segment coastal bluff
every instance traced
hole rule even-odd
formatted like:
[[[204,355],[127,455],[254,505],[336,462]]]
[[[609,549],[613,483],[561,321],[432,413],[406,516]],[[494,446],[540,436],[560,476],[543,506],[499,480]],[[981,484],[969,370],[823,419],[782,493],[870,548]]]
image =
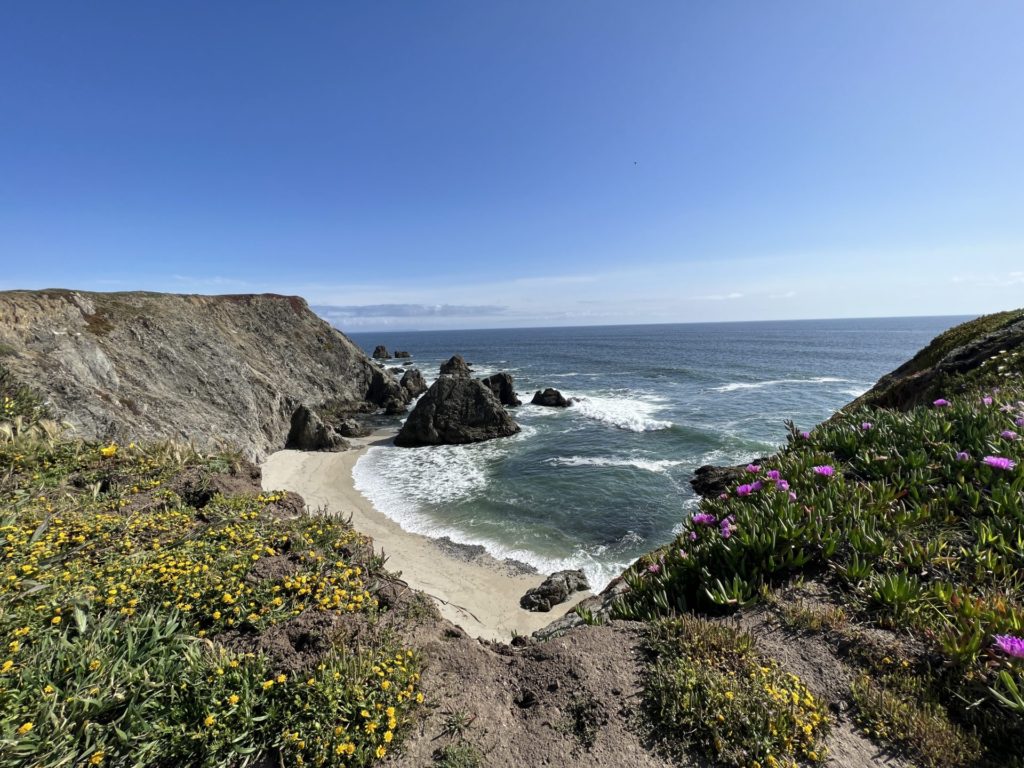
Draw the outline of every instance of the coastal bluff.
[[[408,403],[409,395],[393,375],[374,364],[350,339],[313,313],[301,297],[268,294],[204,296],[139,292],[104,293],[52,290],[0,292],[0,361],[16,379],[36,390],[83,438],[120,441],[170,439],[189,441],[203,448],[231,445],[256,461],[287,444],[295,413],[304,407],[317,414],[328,405],[331,415],[371,412],[390,403]]]

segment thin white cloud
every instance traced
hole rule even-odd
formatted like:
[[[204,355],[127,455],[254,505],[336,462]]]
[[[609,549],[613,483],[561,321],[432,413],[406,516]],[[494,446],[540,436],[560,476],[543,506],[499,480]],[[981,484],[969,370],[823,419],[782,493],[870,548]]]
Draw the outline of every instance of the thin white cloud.
[[[744,294],[737,292],[732,292],[727,294],[713,294],[691,297],[695,300],[708,301],[728,301],[743,298]]]

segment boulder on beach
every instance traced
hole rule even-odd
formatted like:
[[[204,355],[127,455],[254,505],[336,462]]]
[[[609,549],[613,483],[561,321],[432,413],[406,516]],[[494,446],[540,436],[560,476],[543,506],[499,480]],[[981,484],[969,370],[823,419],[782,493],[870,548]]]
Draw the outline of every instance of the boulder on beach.
[[[401,386],[407,391],[412,398],[417,397],[425,392],[428,388],[425,380],[420,371],[415,368],[410,368],[405,370],[400,381]]]
[[[364,425],[352,418],[346,418],[335,424],[335,429],[344,437],[364,437],[370,435],[372,430],[368,427]]]
[[[398,351],[396,350],[393,355],[394,358],[410,358],[411,354],[407,351]]]
[[[289,449],[311,451],[336,451],[348,449],[348,444],[340,434],[332,427],[324,423],[320,417],[304,405],[300,405],[293,413],[290,428],[285,447]]]
[[[469,377],[471,373],[469,366],[461,355],[456,354],[440,366],[440,375],[448,375]]]
[[[502,372],[480,379],[495,395],[503,405],[512,407],[522,405],[521,401],[517,396],[514,389],[513,377],[508,373]]]
[[[572,400],[565,398],[558,390],[551,388],[547,388],[542,391],[538,390],[531,400],[531,404],[549,407],[567,407],[572,404]]]
[[[488,387],[478,380],[462,376],[446,375],[440,377],[420,399],[395,438],[395,445],[403,447],[431,445],[472,443],[517,434],[521,430]]]
[[[391,357],[385,345],[377,345],[374,350],[372,356],[375,359],[387,359]]]
[[[570,595],[578,591],[589,590],[590,586],[582,570],[566,570],[553,573],[540,585],[527,591],[520,600],[521,607],[527,610],[538,612],[546,612],[569,599]]]

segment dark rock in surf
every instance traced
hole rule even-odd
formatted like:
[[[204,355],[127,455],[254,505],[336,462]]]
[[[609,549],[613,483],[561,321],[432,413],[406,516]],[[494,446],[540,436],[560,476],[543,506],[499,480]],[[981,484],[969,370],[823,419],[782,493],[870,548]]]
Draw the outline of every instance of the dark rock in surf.
[[[508,373],[502,372],[480,379],[495,395],[503,405],[513,407],[521,405],[521,401],[517,396],[514,389],[513,377]]]
[[[415,368],[406,369],[400,381],[401,386],[405,389],[412,398],[417,397],[425,392],[428,388],[424,378],[419,370]]]
[[[395,439],[395,445],[405,447],[431,445],[472,443],[515,434],[521,430],[488,387],[476,379],[454,375],[442,375],[420,399]]]
[[[440,366],[440,375],[448,375],[468,377],[472,374],[468,365],[461,355],[454,355],[447,361]]]
[[[374,350],[372,356],[375,359],[387,359],[391,357],[385,345],[377,345]]]
[[[538,612],[546,612],[569,599],[570,595],[578,591],[589,590],[590,586],[582,570],[566,570],[553,573],[538,587],[528,590],[520,600],[521,607],[527,610]]]
[[[530,404],[550,407],[567,407],[571,405],[572,400],[565,398],[558,390],[551,388],[547,388],[542,391],[538,390],[534,395]]]
[[[411,354],[407,351],[394,351],[393,357],[397,359],[400,358],[404,359],[405,358],[410,358]]]

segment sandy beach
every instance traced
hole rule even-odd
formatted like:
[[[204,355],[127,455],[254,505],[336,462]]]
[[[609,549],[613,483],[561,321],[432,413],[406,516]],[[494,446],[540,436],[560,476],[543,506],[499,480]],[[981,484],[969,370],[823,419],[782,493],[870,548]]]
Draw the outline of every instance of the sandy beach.
[[[352,441],[356,447],[340,453],[308,452],[287,450],[274,453],[262,465],[264,489],[292,491],[302,496],[310,509],[324,509],[327,513],[351,519],[355,529],[372,537],[377,551],[386,553],[388,570],[398,572],[410,586],[431,596],[444,616],[472,636],[491,640],[508,641],[515,634],[526,635],[549,624],[591,593],[583,591],[548,613],[531,613],[519,607],[519,599],[527,590],[540,584],[548,574],[527,574],[487,555],[463,556],[458,549],[424,536],[406,531],[378,510],[353,486],[352,468],[370,444],[390,442],[392,435],[379,435]]]

